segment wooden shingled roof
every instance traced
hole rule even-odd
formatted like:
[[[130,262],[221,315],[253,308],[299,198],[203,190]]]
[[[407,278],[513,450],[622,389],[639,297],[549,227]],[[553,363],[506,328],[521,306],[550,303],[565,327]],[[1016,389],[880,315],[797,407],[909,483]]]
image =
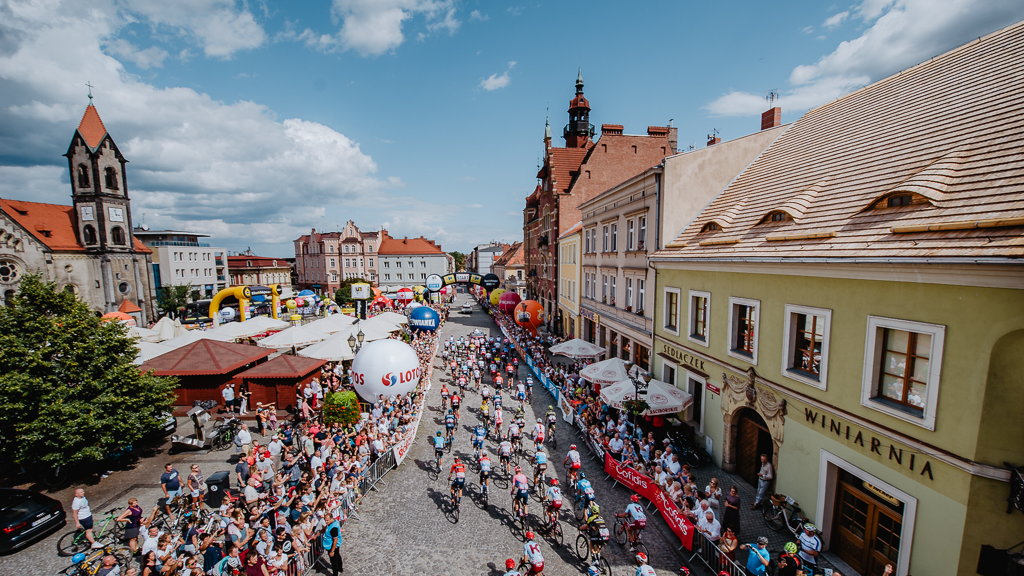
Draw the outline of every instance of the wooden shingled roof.
[[[977,40],[808,112],[721,192],[683,232],[654,257],[720,260],[799,258],[851,259],[1000,260],[1024,257],[1024,21]]]

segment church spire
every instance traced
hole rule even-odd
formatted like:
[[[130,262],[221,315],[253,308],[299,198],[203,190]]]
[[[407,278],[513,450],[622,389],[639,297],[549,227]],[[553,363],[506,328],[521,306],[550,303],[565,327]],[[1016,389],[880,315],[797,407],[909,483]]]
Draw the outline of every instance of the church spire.
[[[570,102],[568,110],[569,116],[569,122],[563,130],[563,137],[568,148],[585,148],[592,143],[592,138],[594,134],[594,127],[589,121],[590,105],[583,92],[584,87],[582,70],[580,67],[575,85],[576,89],[575,96]]]

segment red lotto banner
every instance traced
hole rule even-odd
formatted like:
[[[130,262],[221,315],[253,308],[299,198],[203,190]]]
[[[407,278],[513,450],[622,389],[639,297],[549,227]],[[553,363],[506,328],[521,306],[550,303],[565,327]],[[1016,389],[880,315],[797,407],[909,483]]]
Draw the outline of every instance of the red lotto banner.
[[[604,466],[605,472],[611,476],[614,480],[632,490],[655,505],[670,528],[677,536],[682,546],[688,550],[692,550],[695,527],[680,511],[674,503],[652,479],[627,466],[623,466],[608,453],[605,453]]]

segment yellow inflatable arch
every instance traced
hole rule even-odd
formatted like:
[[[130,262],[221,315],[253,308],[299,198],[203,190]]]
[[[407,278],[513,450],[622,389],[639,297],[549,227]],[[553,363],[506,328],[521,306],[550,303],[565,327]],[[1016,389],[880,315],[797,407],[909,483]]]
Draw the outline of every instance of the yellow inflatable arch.
[[[239,321],[245,322],[246,318],[246,311],[253,296],[260,295],[270,295],[272,300],[271,313],[273,318],[278,319],[278,313],[280,293],[278,283],[265,286],[258,285],[250,286],[235,286],[221,290],[215,295],[210,304],[209,315],[215,326],[219,324],[219,317],[218,313],[220,305],[224,298],[233,296],[239,301]]]

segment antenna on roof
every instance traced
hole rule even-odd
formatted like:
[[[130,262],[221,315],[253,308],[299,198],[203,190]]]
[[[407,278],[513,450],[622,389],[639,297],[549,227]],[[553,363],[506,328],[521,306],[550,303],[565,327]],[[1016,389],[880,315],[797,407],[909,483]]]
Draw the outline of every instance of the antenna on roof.
[[[708,140],[711,140],[718,137],[719,135],[719,131],[715,128],[713,128],[711,134],[710,132],[707,136]]]
[[[88,87],[88,91],[89,105],[93,105],[93,97],[92,90],[93,84],[92,86],[91,81],[87,81],[86,86]]]
[[[765,98],[768,104],[769,108],[772,108],[779,97],[779,94],[774,90],[770,90]]]
[[[667,125],[669,126],[667,127],[672,127],[672,123],[674,120],[674,118],[670,118]]]

